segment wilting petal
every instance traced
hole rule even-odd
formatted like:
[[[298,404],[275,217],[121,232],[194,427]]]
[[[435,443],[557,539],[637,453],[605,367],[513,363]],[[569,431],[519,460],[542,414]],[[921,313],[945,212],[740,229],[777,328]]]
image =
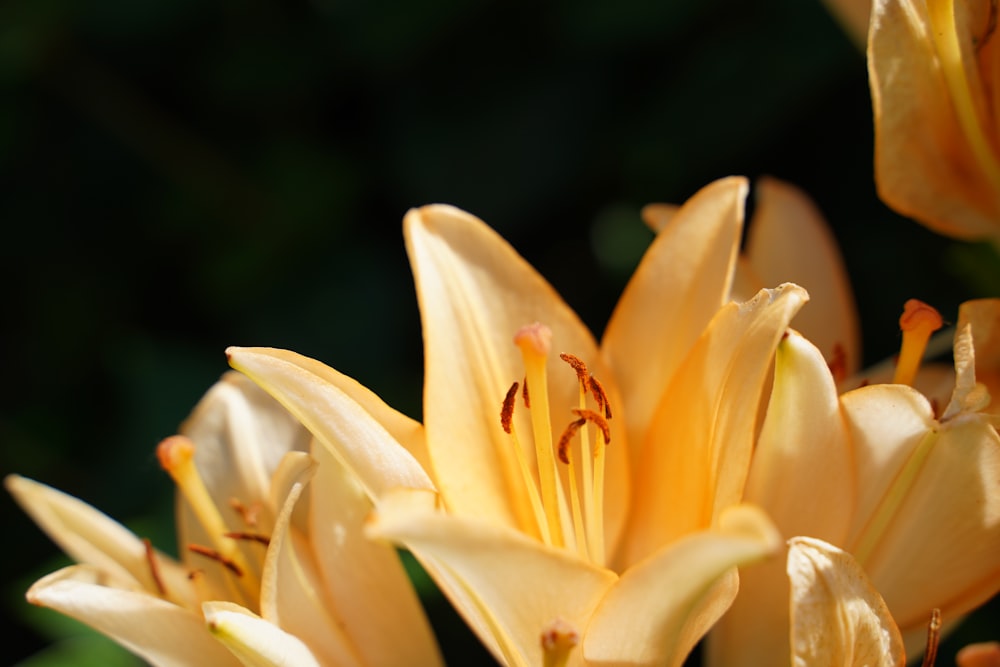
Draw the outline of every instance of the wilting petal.
[[[34,584],[27,593],[28,600],[34,604],[53,609],[82,622],[109,637],[156,667],[234,666],[240,664],[205,630],[201,616],[178,606],[145,593],[106,586],[106,576],[90,566],[79,565],[68,567],[46,576]]]
[[[450,516],[422,509],[409,501],[409,494],[401,493],[390,496],[379,504],[375,519],[369,528],[370,534],[405,546],[434,573],[439,584],[489,648],[508,665],[542,665],[541,634],[559,618],[581,635],[598,602],[618,578],[612,572],[589,564],[566,550],[550,548],[514,530],[463,516]]]
[[[155,577],[145,543],[120,524],[79,499],[47,486],[17,475],[10,475],[5,478],[5,486],[22,508],[66,554],[79,563],[89,565],[116,578],[129,581],[154,594],[164,585],[170,597],[180,604],[191,607],[193,602],[186,572],[170,557],[155,551],[151,552],[156,562],[158,582]]]
[[[301,640],[235,604],[224,602],[208,602],[203,605],[205,620],[212,635],[234,655],[246,667],[284,667],[290,665],[297,667],[320,667],[320,663]]]
[[[691,532],[709,527],[725,507],[737,503],[741,496],[754,439],[759,399],[775,348],[793,315],[808,298],[804,290],[792,284],[765,291],[746,304],[729,303],[717,314],[677,374],[660,405],[643,446],[641,463],[637,476],[637,502],[630,517],[625,564],[637,562],[670,541]]]
[[[996,401],[1000,396],[1000,299],[979,299],[965,302],[959,307],[959,315],[956,327],[959,331],[967,324],[971,327],[973,341],[975,348],[975,375],[977,380],[984,383]]]
[[[622,295],[609,322],[601,342],[604,358],[613,369],[624,404],[633,466],[637,465],[638,447],[668,384],[685,356],[716,312],[728,298],[743,224],[744,204],[748,188],[746,178],[730,177],[704,187],[670,216],[670,220],[652,243]],[[659,210],[646,208],[646,216]]]
[[[384,667],[418,665],[430,667],[441,664],[441,658],[419,600],[395,549],[383,542],[370,540],[363,532],[373,508],[371,502],[346,468],[324,448],[316,448],[314,455],[318,463],[316,476],[310,484],[310,536],[320,575],[339,618],[339,624],[350,636],[364,664]]]
[[[797,667],[883,667],[903,667],[906,661],[901,637],[889,611],[878,592],[867,579],[864,572],[849,554],[819,540],[801,537],[790,540],[787,568],[791,584],[791,645],[793,664]]]
[[[420,488],[433,488],[432,482],[415,458],[364,408],[328,378],[332,370],[320,363],[292,352],[267,348],[229,348],[227,352],[232,366],[247,375],[277,399],[310,430],[317,439],[340,456],[372,496],[376,497],[393,487]]]
[[[809,292],[810,301],[795,318],[795,327],[818,347],[828,362],[837,359],[847,376],[860,369],[860,329],[853,294],[845,266],[835,239],[815,204],[799,189],[774,178],[760,178],[754,185],[756,208],[748,228],[745,256],[764,287],[790,282],[800,285]]]
[[[892,208],[923,223],[941,233],[961,238],[979,238],[994,235],[1000,215],[1000,175],[989,103],[977,70],[974,39],[987,34],[988,11],[981,11],[974,22],[968,2],[921,2],[910,0],[875,0],[869,37],[868,61],[875,120],[875,169],[879,196]]]
[[[694,533],[672,543],[650,558],[626,571],[599,606],[585,636],[584,655],[589,665],[681,665],[694,646],[726,609],[736,594],[737,584],[735,567],[750,564],[776,552],[781,546],[780,537],[766,516],[758,509],[748,506],[734,506],[722,514],[718,529]]]
[[[774,384],[764,424],[756,447],[744,497],[746,501],[762,506],[785,536],[806,534],[841,544],[847,533],[852,512],[854,493],[853,454],[834,381],[819,350],[797,332],[789,332],[779,346],[775,357]],[[788,581],[784,562],[776,559],[740,572],[740,594],[710,636],[710,665],[764,665],[788,649]]]
[[[435,205],[409,211],[405,220],[406,243],[415,278],[422,319],[425,350],[424,422],[436,481],[448,510],[532,533],[535,522],[509,436],[501,428],[499,411],[508,388],[524,376],[524,364],[512,336],[524,326],[538,321],[551,329],[554,349],[548,363],[549,396],[553,420],[564,414],[569,421],[571,408],[578,406],[579,390],[572,373],[555,353],[569,352],[584,360],[616,401],[617,392],[612,375],[603,367],[592,335],[547,282],[497,234],[472,215],[449,206]],[[606,509],[607,533],[614,536],[622,522],[628,490],[625,466],[627,451],[625,433],[615,433],[608,454]],[[513,415],[530,461],[533,454],[526,409]]]

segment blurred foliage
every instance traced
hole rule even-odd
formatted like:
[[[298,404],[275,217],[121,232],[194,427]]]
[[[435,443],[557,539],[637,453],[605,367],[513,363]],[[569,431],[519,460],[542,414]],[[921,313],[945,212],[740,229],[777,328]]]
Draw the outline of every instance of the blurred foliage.
[[[7,290],[0,403],[0,466],[65,489],[170,547],[172,488],[152,457],[157,441],[173,432],[206,388],[226,369],[223,351],[228,344],[285,346],[322,360],[359,379],[410,415],[420,415],[421,348],[419,322],[399,224],[408,207],[439,201],[460,205],[491,223],[549,278],[598,334],[649,237],[638,218],[639,207],[651,201],[682,201],[708,182],[727,174],[774,175],[806,188],[827,215],[843,248],[858,294],[869,362],[892,354],[898,344],[897,319],[905,299],[916,295],[953,318],[959,301],[997,291],[996,262],[981,251],[943,239],[888,211],[875,197],[871,173],[871,113],[864,60],[817,1],[757,0],[487,2],[448,0],[392,1],[8,0],[0,6],[0,216],[5,228],[0,263]],[[0,503],[5,531],[3,607],[11,662],[47,649],[28,664],[117,664],[90,633],[52,645],[53,614],[24,605],[23,590],[56,550],[6,496]],[[439,595],[427,601],[454,665],[478,647]],[[995,616],[977,615],[962,639],[995,638]]]

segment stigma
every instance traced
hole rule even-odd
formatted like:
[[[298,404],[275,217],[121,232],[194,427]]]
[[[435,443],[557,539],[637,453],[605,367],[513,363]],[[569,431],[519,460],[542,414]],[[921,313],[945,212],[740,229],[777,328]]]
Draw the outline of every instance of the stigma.
[[[909,299],[904,305],[904,311],[899,320],[899,324],[903,338],[893,380],[896,384],[912,385],[920,366],[932,334],[943,326],[943,321],[938,311],[929,305],[916,299]]]
[[[573,550],[583,558],[602,566],[605,562],[603,514],[605,450],[611,439],[611,408],[604,387],[590,372],[585,362],[572,354],[563,353],[558,356],[573,370],[579,389],[577,406],[569,409],[557,438],[553,429],[548,387],[547,366],[553,334],[546,325],[535,323],[521,328],[514,336],[514,343],[520,348],[525,371],[523,387],[515,380],[503,399],[500,418],[502,428],[511,438],[520,475],[530,503],[535,531],[543,542],[551,546]],[[533,467],[521,445],[513,420],[519,389],[529,412],[535,454]]]

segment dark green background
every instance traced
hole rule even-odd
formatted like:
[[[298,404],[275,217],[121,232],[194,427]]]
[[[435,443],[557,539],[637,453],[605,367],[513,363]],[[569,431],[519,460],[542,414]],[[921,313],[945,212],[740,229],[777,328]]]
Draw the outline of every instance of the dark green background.
[[[168,548],[172,543],[170,484],[152,453],[226,367],[223,351],[228,344],[287,346],[350,373],[412,416],[420,415],[421,348],[418,316],[401,236],[401,217],[409,207],[432,202],[456,203],[491,223],[546,275],[598,333],[649,236],[637,212],[648,201],[682,201],[711,180],[731,174],[779,176],[808,189],[832,222],[857,288],[869,362],[891,354],[899,343],[896,322],[905,298],[920,297],[953,318],[962,299],[998,292],[996,257],[987,248],[951,242],[891,213],[875,197],[871,172],[871,115],[864,59],[817,2],[807,0],[612,2],[337,1],[292,2],[193,0],[8,0],[0,6],[0,267],[6,287],[0,366],[0,472],[19,472],[76,494]],[[64,563],[55,549],[5,495],[0,500],[4,531],[2,604],[8,657],[14,662],[48,645],[49,664],[122,664],[99,638],[65,638],[80,628],[23,602],[23,591],[34,578]],[[476,642],[436,603],[433,620],[449,638],[444,649],[452,665],[477,662]],[[1000,638],[990,616],[961,640]],[[954,642],[938,664],[951,664]]]

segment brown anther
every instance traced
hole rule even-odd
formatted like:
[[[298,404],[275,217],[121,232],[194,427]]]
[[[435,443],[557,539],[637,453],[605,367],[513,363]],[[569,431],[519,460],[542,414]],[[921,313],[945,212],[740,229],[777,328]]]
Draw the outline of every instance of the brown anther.
[[[570,442],[577,432],[587,421],[584,417],[570,423],[566,428],[559,439],[557,451],[559,459],[565,464],[570,463],[568,452]]]
[[[523,381],[522,392],[522,397],[526,408],[530,409],[530,400],[527,380],[526,377]]]
[[[503,402],[500,417],[502,427],[505,433],[511,434],[511,422],[519,384],[515,381],[508,390]]]
[[[231,508],[241,515],[243,522],[248,526],[253,527],[257,525],[258,516],[262,507],[261,502],[255,502],[248,506],[243,504],[238,498],[229,498],[229,504]]]
[[[610,404],[605,389],[598,379],[591,374],[588,379],[588,383],[592,394],[599,407],[603,410],[606,419],[612,419],[612,414]]]
[[[146,559],[150,567],[150,573],[159,594],[164,597],[168,594],[161,578],[155,555],[155,551],[150,540],[144,537],[142,541],[144,546]]]
[[[594,411],[586,409],[572,409],[571,411],[579,417],[596,425],[602,432],[606,444],[610,444],[611,438],[610,426],[605,418],[598,413]]]
[[[192,552],[209,558],[218,562],[229,570],[238,577],[243,577],[243,570],[233,561],[225,557],[217,551],[208,547],[196,544],[190,544],[187,549]]]
[[[846,379],[847,373],[847,359],[846,350],[841,343],[835,343],[828,364],[830,371],[836,383],[839,383]]]
[[[270,542],[269,536],[257,533],[243,532],[228,532],[223,535],[228,538],[245,541],[252,541],[268,546]]]
[[[559,357],[573,368],[577,375],[579,381],[584,387],[588,387],[588,379],[589,373],[586,364],[580,359],[574,355],[567,353],[560,353]]]
[[[925,652],[922,667],[934,667],[940,639],[941,623],[941,616],[940,609],[934,607],[928,626],[928,631]]]

